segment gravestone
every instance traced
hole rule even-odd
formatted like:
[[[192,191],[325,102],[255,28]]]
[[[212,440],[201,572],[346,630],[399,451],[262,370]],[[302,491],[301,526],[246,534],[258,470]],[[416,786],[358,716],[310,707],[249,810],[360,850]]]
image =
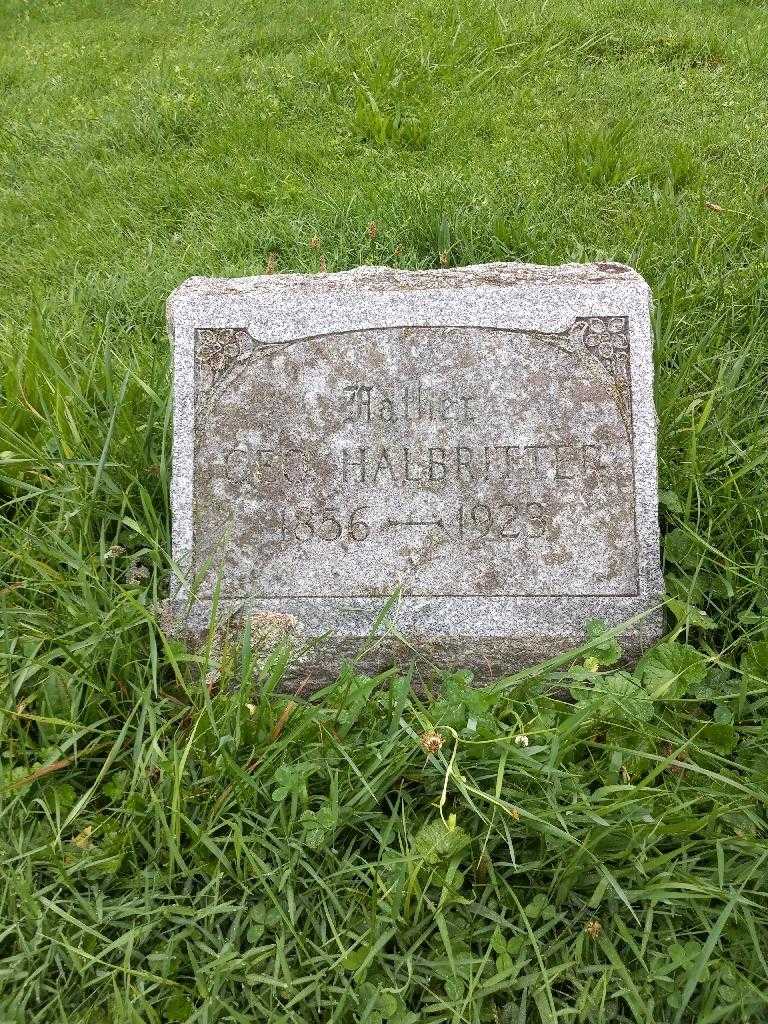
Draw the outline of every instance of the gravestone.
[[[184,577],[173,595],[173,608],[192,638],[205,635],[214,605],[218,619],[239,625],[247,616],[256,637],[289,637],[305,650],[302,670],[319,678],[356,654],[367,669],[414,657],[426,665],[473,668],[484,677],[507,672],[584,643],[586,621],[597,617],[610,626],[634,619],[621,641],[630,657],[661,635],[660,577],[649,289],[640,275],[624,265],[602,263],[553,267],[504,263],[419,273],[371,266],[337,274],[272,275],[230,280],[193,278],[174,291],[167,307],[174,350],[173,555]],[[380,613],[391,596],[383,639]]]

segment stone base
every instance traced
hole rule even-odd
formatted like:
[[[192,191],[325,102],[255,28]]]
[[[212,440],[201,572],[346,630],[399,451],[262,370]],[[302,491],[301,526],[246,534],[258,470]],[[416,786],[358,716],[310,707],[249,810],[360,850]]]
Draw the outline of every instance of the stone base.
[[[550,602],[547,617],[519,624],[517,631],[501,621],[493,634],[466,621],[463,626],[446,621],[441,632],[430,619],[428,602],[403,599],[382,616],[381,610],[345,608],[346,615],[338,614],[334,630],[323,632],[310,607],[300,607],[298,600],[277,608],[261,600],[244,604],[224,600],[217,606],[213,662],[227,641],[238,647],[248,620],[256,669],[279,645],[288,644],[293,653],[285,678],[286,686],[309,693],[337,677],[344,663],[353,663],[360,672],[371,676],[394,666],[405,669],[413,665],[416,679],[427,679],[445,671],[470,670],[478,683],[487,683],[536,665],[583,646],[587,642],[586,623],[589,618],[600,618],[610,627],[623,628],[617,638],[623,652],[623,662],[631,664],[663,634],[663,612],[626,607],[626,616],[617,615],[614,601],[611,609],[585,608],[584,625],[579,631],[571,621],[554,622]],[[195,650],[201,648],[210,636],[212,605],[201,601],[188,606],[169,601],[166,606],[175,634]],[[327,604],[322,607],[323,625],[327,620]],[[568,604],[568,617],[572,616],[572,598]],[[480,621],[487,628],[487,618]]]

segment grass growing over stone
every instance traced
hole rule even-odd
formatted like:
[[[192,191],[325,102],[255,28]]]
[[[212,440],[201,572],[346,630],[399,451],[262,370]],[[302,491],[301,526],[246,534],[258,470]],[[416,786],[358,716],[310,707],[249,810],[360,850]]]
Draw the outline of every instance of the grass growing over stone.
[[[476,1022],[756,1022],[768,1019],[765,806],[768,777],[768,570],[766,566],[767,114],[768,19],[761,5],[732,2],[470,3],[288,2],[5,2],[0,12],[0,223],[3,240],[0,426],[2,677],[0,717],[0,1022]],[[614,642],[598,635],[572,668],[560,664],[474,692],[461,674],[444,680],[437,702],[416,700],[404,674],[368,681],[353,670],[305,704],[275,693],[284,666],[278,656],[262,667],[258,690],[232,687],[260,655],[245,638],[217,692],[189,681],[189,654],[165,635],[154,611],[168,581],[168,352],[161,305],[170,289],[190,274],[350,268],[362,262],[427,267],[498,259],[549,262],[611,258],[636,265],[655,289],[662,504],[671,637],[629,676],[616,671]]]

